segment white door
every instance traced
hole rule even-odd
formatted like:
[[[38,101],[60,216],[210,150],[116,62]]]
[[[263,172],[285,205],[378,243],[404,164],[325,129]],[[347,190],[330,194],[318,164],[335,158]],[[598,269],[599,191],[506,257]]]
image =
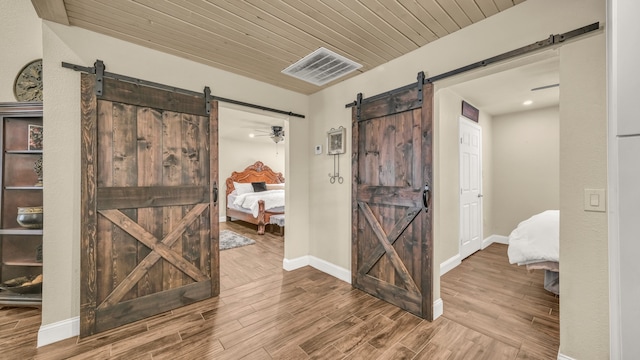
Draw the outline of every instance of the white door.
[[[459,118],[460,139],[460,255],[462,260],[480,249],[482,242],[482,191],[481,176],[482,172],[481,153],[481,142],[482,138],[481,127],[477,124],[464,117]]]

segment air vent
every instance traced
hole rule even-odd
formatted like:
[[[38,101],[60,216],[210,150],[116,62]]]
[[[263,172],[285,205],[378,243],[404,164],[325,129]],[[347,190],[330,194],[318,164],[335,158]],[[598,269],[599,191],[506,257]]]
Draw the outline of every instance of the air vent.
[[[354,71],[362,67],[362,65],[357,63],[331,51],[322,47],[315,51],[283,70],[282,73],[286,74],[318,86],[321,86]]]

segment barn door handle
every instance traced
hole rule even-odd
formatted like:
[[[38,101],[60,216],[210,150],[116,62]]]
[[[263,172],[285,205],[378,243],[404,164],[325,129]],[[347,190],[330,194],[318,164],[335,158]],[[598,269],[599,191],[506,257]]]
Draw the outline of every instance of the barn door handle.
[[[430,188],[428,183],[425,183],[425,186],[423,192],[423,203],[425,210],[425,212],[428,212],[429,208],[428,203],[430,199]]]
[[[218,188],[217,183],[214,182],[213,193],[214,193],[214,197],[213,202],[216,203],[218,202]]]

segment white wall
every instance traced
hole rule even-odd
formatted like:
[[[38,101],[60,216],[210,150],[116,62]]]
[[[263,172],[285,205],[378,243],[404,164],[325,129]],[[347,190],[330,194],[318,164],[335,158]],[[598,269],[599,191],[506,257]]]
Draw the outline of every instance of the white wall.
[[[42,58],[42,36],[41,25],[42,21],[38,18],[34,9],[30,1],[0,0],[0,55],[0,98],[0,102],[12,102],[16,101],[13,90],[14,81],[18,73],[25,65],[34,60]],[[46,73],[46,68],[42,73]]]
[[[605,35],[601,33],[581,41],[565,45],[560,52],[560,185],[560,329],[560,353],[576,359],[606,359],[609,355],[609,297],[607,213],[584,211],[584,189],[607,189],[607,128],[606,103]]]
[[[547,108],[508,114],[493,117],[493,187],[500,190],[493,193],[493,202],[494,234],[506,236],[522,221],[533,215],[546,210],[559,208],[559,107]]]
[[[44,124],[47,138],[44,171],[45,182],[44,203],[45,209],[56,209],[45,213],[46,228],[44,238],[44,271],[46,279],[43,291],[43,324],[50,324],[79,315],[80,245],[80,73],[60,67],[62,61],[90,67],[98,59],[104,60],[108,72],[118,73],[201,92],[205,85],[210,86],[214,95],[286,110],[302,114],[308,114],[308,97],[246,78],[85,30],[44,21],[42,26],[45,75]],[[308,255],[308,171],[307,160],[309,156],[307,148],[308,128],[311,118],[293,121],[288,128],[290,136],[286,143],[289,160],[285,165],[288,177],[287,192],[292,195],[287,197],[288,221],[285,253],[293,257]]]

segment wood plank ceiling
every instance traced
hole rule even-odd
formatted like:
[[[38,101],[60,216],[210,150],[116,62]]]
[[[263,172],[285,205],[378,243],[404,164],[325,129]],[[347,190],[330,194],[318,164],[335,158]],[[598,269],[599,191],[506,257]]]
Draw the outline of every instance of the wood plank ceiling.
[[[32,0],[32,4],[42,19],[79,27],[188,59],[304,94],[310,94],[380,65],[433,41],[525,1],[519,0],[241,0]],[[280,71],[320,47],[324,47],[363,65],[359,70],[321,87],[284,75]]]

